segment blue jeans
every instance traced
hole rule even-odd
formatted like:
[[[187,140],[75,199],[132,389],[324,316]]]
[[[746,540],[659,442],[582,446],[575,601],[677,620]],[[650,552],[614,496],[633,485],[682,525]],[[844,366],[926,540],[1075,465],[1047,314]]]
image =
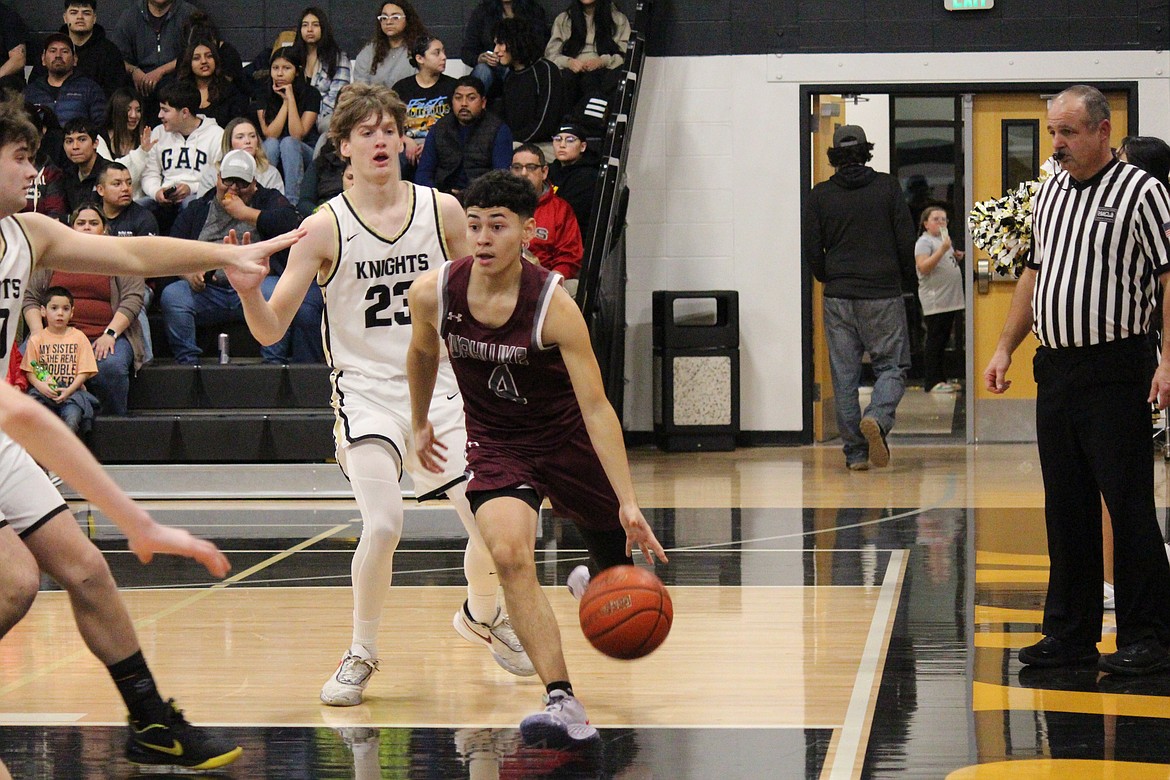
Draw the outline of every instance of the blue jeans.
[[[100,400],[102,413],[120,416],[125,416],[128,411],[128,395],[130,376],[133,370],[134,358],[133,348],[128,339],[123,335],[116,339],[113,352],[102,360],[97,361],[98,374],[86,382],[86,389]]]
[[[868,351],[876,378],[870,403],[863,415],[875,418],[884,433],[889,433],[894,425],[897,406],[904,393],[906,374],[910,365],[910,351],[904,303],[902,297],[881,299],[846,299],[825,297],[824,302],[824,325],[827,339],[838,426],[847,463],[862,462],[868,460],[868,446],[858,427],[862,418],[858,394],[862,371],[862,355]]]
[[[176,361],[181,364],[198,364],[202,353],[197,343],[196,328],[202,325],[217,325],[245,321],[242,306],[235,289],[208,284],[202,292],[196,293],[185,279],[180,279],[167,285],[160,295],[160,306],[163,314],[169,344]],[[282,349],[282,341],[270,346],[261,348],[261,354],[265,362],[281,363],[286,362],[286,355]],[[261,284],[261,290],[266,300],[270,297],[278,278],[268,275]]]
[[[503,80],[507,77],[510,67],[505,65],[493,66],[488,65],[485,63],[477,63],[473,69],[470,75],[478,78],[483,82],[486,93],[490,94],[494,83],[498,81],[502,84]]]
[[[319,286],[314,282],[310,286],[283,339],[275,346],[282,349],[287,358],[284,362],[295,363],[323,363],[325,359],[323,348],[322,330],[323,298]],[[266,291],[265,298],[271,296],[271,291]]]
[[[313,148],[307,144],[291,136],[285,136],[279,139],[266,138],[263,142],[263,148],[270,162],[281,170],[285,188],[285,196],[294,207],[299,199],[301,183],[306,167],[312,164]]]

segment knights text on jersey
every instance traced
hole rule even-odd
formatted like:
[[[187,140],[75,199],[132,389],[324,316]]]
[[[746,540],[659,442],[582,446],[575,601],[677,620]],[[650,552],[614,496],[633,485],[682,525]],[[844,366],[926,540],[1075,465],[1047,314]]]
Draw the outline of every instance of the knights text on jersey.
[[[411,184],[408,215],[398,233],[391,236],[383,235],[369,226],[343,193],[330,200],[326,205],[334,217],[338,244],[336,261],[326,278],[319,279],[325,304],[322,328],[326,357],[336,373],[355,372],[372,377],[405,380],[406,356],[411,334],[407,293],[412,282],[426,271],[442,264],[449,258],[437,192],[433,189]]]
[[[0,357],[5,367],[17,332],[25,288],[34,265],[33,253],[30,240],[16,217],[10,216],[0,220],[0,238],[3,242],[3,253],[0,257],[0,324]]]
[[[469,446],[474,447],[477,442],[505,442],[516,448],[553,446],[574,432],[583,422],[570,379],[558,347],[544,345],[540,334],[560,275],[528,262],[523,262],[519,294],[512,316],[500,328],[487,327],[473,318],[466,299],[473,258],[465,258],[443,265],[439,280],[439,328],[464,400]]]

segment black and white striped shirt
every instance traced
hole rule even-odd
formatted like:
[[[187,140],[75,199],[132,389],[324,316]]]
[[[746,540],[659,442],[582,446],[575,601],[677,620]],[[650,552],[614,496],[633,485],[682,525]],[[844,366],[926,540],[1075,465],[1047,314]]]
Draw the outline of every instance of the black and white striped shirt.
[[[1033,250],[1028,266],[1038,272],[1032,303],[1034,316],[1033,330],[1044,346],[1054,348],[1092,345],[1148,333],[1157,301],[1159,275],[1170,270],[1170,197],[1165,186],[1137,167],[1114,161],[1089,180],[1077,182],[1062,170],[1044,182],[1033,203]]]

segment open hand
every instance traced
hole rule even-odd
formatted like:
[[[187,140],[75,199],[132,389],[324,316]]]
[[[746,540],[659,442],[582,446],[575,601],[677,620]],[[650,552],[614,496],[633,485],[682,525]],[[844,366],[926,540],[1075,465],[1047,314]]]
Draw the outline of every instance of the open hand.
[[[164,526],[152,521],[147,529],[129,540],[130,548],[142,563],[149,563],[155,554],[172,554],[190,558],[199,562],[215,577],[222,578],[230,571],[231,566],[226,557],[212,542],[197,538],[185,530]]]
[[[626,555],[632,555],[633,546],[637,545],[641,551],[647,563],[653,563],[655,558],[665,563],[668,559],[661,544],[656,537],[640,510],[636,507],[631,508],[623,507],[619,510],[619,519],[626,532]]]

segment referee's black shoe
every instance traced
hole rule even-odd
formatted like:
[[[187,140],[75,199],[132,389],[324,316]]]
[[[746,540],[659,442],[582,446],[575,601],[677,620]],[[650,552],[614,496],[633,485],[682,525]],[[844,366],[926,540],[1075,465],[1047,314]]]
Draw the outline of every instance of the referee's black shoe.
[[[1079,666],[1097,662],[1100,655],[1094,645],[1073,645],[1051,636],[1046,636],[1038,642],[1019,651],[1018,658],[1022,664],[1043,668]]]
[[[1101,657],[1098,664],[1100,670],[1112,674],[1135,676],[1151,674],[1170,669],[1170,652],[1151,636],[1119,648],[1117,652]]]
[[[126,752],[127,760],[137,765],[177,767],[194,770],[211,770],[227,766],[239,758],[243,751],[242,747],[210,735],[206,730],[190,725],[172,699],[167,701],[168,711],[163,723],[142,723],[130,720]]]

